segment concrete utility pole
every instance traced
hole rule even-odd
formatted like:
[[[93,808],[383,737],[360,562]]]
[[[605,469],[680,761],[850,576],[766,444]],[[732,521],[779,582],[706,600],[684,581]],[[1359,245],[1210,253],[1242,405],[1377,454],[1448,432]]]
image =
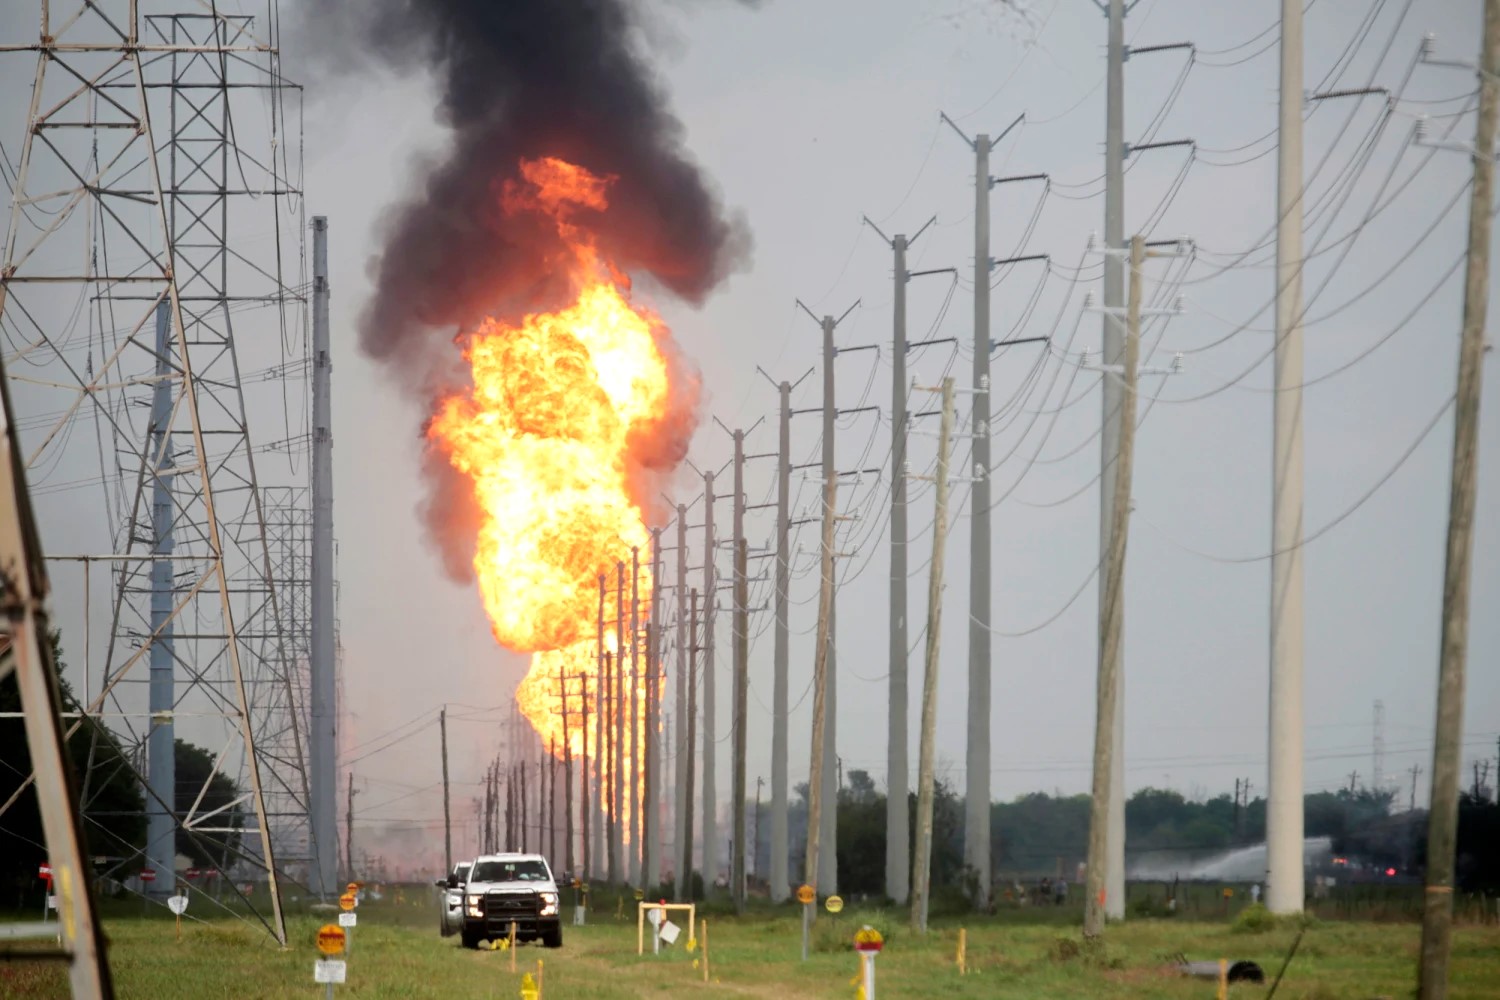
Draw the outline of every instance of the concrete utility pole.
[[[547,753],[544,758],[543,778],[545,782],[547,803],[546,811],[548,828],[549,861],[555,866],[560,855],[557,833],[557,778],[556,737],[551,737],[548,742]]]
[[[976,878],[975,908],[982,910],[988,907],[991,880],[990,763],[992,701],[991,690],[991,535],[989,401],[991,330],[989,275],[994,262],[990,255],[989,194],[996,179],[989,175],[989,157],[994,142],[983,132],[971,139],[944,114],[942,118],[975,152],[975,220],[972,447],[975,475],[971,495],[968,729],[966,768],[964,863]],[[1024,120],[1023,114],[1004,130],[1000,139]]]
[[[696,751],[697,681],[698,626],[698,592],[694,588],[690,594],[689,624],[687,642],[688,658],[686,732],[686,782],[684,788],[684,823],[677,891],[679,900],[686,900],[694,896],[692,883],[694,824],[693,818],[694,776]]]
[[[815,650],[813,724],[810,768],[808,829],[806,839],[806,882],[826,895],[836,893],[836,876],[829,878],[826,871],[835,867],[836,853],[830,850],[835,860],[827,866],[820,882],[820,840],[827,834],[823,812],[825,807],[836,815],[837,791],[833,774],[834,740],[828,738],[830,720],[836,709],[829,694],[830,676],[837,668],[832,662],[834,598],[834,533],[837,492],[834,442],[836,409],[833,332],[837,324],[830,314],[820,320],[823,337],[823,393],[822,464],[823,503],[820,554],[820,586]],[[831,849],[836,846],[836,835],[828,837]]]
[[[615,622],[616,630],[616,647],[611,678],[611,720],[613,755],[613,766],[611,774],[610,882],[617,885],[629,878],[624,845],[625,832],[624,789],[629,764],[625,759],[625,659],[626,655],[625,630],[625,581],[626,565],[624,560],[618,560],[617,567]]]
[[[714,489],[714,474],[708,471],[704,476],[705,487],[703,648],[702,693],[702,770],[703,821],[702,862],[705,895],[712,895],[717,871],[717,843],[716,742],[715,640],[717,589],[715,568]]]
[[[790,396],[793,385],[783,380],[778,386],[780,408],[777,483],[774,652],[773,657],[773,713],[771,781],[770,899],[775,903],[785,902],[790,894],[788,867],[788,708],[790,537]]]
[[[173,715],[175,708],[173,614],[174,603],[173,468],[175,463],[169,425],[172,418],[173,381],[171,377],[172,335],[170,305],[165,299],[158,305],[155,315],[157,381],[153,390],[150,439],[151,457],[154,471],[152,490],[153,553],[159,557],[151,564],[151,613],[152,641],[149,651],[149,707],[151,715],[147,747],[147,867],[157,870],[159,879],[144,886],[150,896],[166,896],[175,893],[176,821],[175,737]]]
[[[314,884],[323,899],[338,895],[336,795],[336,720],[337,712],[334,595],[333,500],[331,398],[331,354],[326,216],[313,218],[313,343],[314,347],[312,493],[313,511],[310,673],[310,753],[311,833],[315,864]]]
[[[1093,939],[1102,935],[1106,916],[1108,828],[1112,797],[1112,760],[1114,755],[1123,623],[1123,589],[1134,443],[1141,298],[1141,269],[1145,256],[1144,240],[1136,235],[1130,245],[1130,292],[1126,329],[1120,413],[1121,424],[1120,449],[1115,461],[1114,491],[1110,509],[1115,513],[1103,573],[1105,585],[1100,621],[1095,739],[1085,907],[1084,935]],[[1106,311],[1106,321],[1118,322],[1118,313]],[[1107,383],[1114,377],[1107,367],[1103,379]]]
[[[1303,89],[1302,0],[1282,0],[1281,40],[1276,293],[1275,389],[1273,400],[1272,537],[1267,813],[1267,865],[1266,906],[1275,914],[1301,913],[1304,899],[1303,704],[1303,559],[1302,302],[1303,156],[1302,133]]]
[[[675,781],[674,798],[674,842],[677,870],[677,899],[682,900],[686,874],[682,861],[685,857],[682,846],[688,842],[693,821],[691,812],[688,729],[692,726],[692,715],[688,709],[690,677],[688,664],[690,639],[687,633],[688,620],[687,547],[687,505],[677,504],[676,581],[677,612],[676,633],[676,724],[674,754]]]
[[[906,903],[910,873],[908,795],[908,759],[909,647],[907,579],[907,487],[904,473],[908,432],[906,355],[908,351],[907,332],[907,286],[913,275],[906,267],[906,252],[935,220],[930,220],[909,241],[903,233],[887,238],[877,225],[866,217],[864,221],[884,239],[893,251],[893,334],[892,343],[891,460],[892,474],[890,520],[889,619],[888,661],[889,671],[885,894],[897,904]]]
[[[448,752],[446,721],[446,705],[440,711],[441,762],[442,766],[444,822],[445,836],[445,875],[451,872],[453,867],[452,852],[452,838]]]
[[[746,903],[746,842],[748,830],[746,819],[746,741],[748,682],[748,587],[746,567],[748,556],[746,539],[742,535],[736,540],[735,561],[735,636],[734,744],[735,764],[733,782],[734,804],[734,825],[731,873],[731,888],[737,911],[743,913]]]
[[[641,693],[639,663],[640,636],[639,577],[640,568],[638,547],[631,547],[630,682],[625,706],[629,716],[629,732],[630,748],[627,797],[630,807],[630,884],[638,888],[643,886],[641,879],[643,858],[641,809],[642,761],[640,738]]]
[[[616,739],[614,730],[613,693],[617,684],[614,654],[607,649],[604,655],[604,697],[600,712],[603,721],[606,774],[600,778],[605,818],[605,870],[608,883],[612,885],[618,884],[618,813],[615,800],[616,780],[619,765]]]
[[[732,521],[734,540],[733,595],[734,606],[733,627],[733,666],[734,670],[733,711],[732,836],[733,842],[730,870],[730,888],[737,912],[743,913],[746,902],[745,867],[746,809],[746,700],[748,696],[748,611],[747,544],[744,535],[745,494],[744,489],[744,431],[737,429],[734,433],[734,491]]]
[[[942,577],[946,544],[950,438],[954,421],[954,380],[949,376],[942,383],[942,405],[936,478],[936,508],[929,582],[925,661],[920,733],[916,847],[911,880],[911,927],[918,933],[926,934],[930,899],[930,877],[934,800],[935,736],[943,582]],[[896,475],[904,475],[898,467]]]
[[[644,888],[658,885],[662,877],[661,858],[660,811],[663,805],[661,790],[662,769],[661,764],[661,627],[661,528],[652,528],[651,588],[647,630],[647,724],[645,728],[646,762],[643,826],[645,861]]]
[[[965,863],[977,880],[975,907],[982,910],[988,907],[990,888],[990,812],[991,646],[990,623],[991,593],[991,513],[989,469],[989,444],[990,302],[989,135],[981,134],[975,136],[975,231],[972,444],[973,464],[985,472],[971,485],[971,523],[968,724],[966,772]]]
[[[606,575],[601,573],[598,578],[599,592],[597,621],[596,698],[595,725],[595,750],[592,770],[594,782],[593,802],[596,809],[594,820],[594,835],[590,846],[586,845],[586,851],[590,856],[590,873],[596,875],[605,869],[605,848],[608,811],[605,778],[608,757],[606,733],[606,722],[608,718],[607,693],[606,651],[604,645],[604,617],[606,594]]]
[[[1500,0],[1485,0],[1480,71],[1480,100],[1473,156],[1474,163],[1462,333],[1460,347],[1445,573],[1435,743],[1433,757],[1419,990],[1419,1000],[1444,1000],[1447,994],[1455,867],[1459,774],[1463,719],[1478,452],[1479,416],[1488,300],[1496,129],[1500,98]]]
[[[580,702],[581,710],[581,768],[580,791],[582,799],[579,811],[581,822],[581,849],[582,865],[585,881],[592,878],[594,870],[591,865],[589,851],[591,822],[590,818],[591,806],[589,786],[589,711],[589,679],[587,674],[582,674],[580,678],[581,682]]]

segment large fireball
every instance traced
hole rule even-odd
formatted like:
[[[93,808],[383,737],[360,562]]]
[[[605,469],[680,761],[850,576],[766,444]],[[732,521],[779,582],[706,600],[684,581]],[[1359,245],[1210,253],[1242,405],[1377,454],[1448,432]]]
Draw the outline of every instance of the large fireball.
[[[631,303],[628,279],[600,258],[586,226],[588,213],[606,210],[609,180],[558,159],[523,162],[522,181],[505,185],[500,204],[505,213],[536,213],[552,219],[568,250],[567,258],[548,262],[570,276],[576,299],[562,310],[526,315],[516,326],[488,319],[461,340],[472,371],[472,390],[440,400],[428,430],[429,438],[470,481],[483,516],[473,566],[496,640],[507,648],[536,654],[517,694],[521,709],[546,744],[562,753],[564,734],[562,711],[563,676],[567,677],[569,741],[575,755],[584,748],[577,697],[587,683],[591,756],[598,687],[596,633],[600,575],[611,589],[606,611],[606,649],[618,655],[626,669],[625,700],[639,711],[646,667],[641,645],[639,683],[629,687],[630,629],[622,657],[615,649],[614,609],[617,563],[625,561],[627,615],[632,548],[640,553],[639,589],[643,625],[651,592],[649,536],[639,500],[632,496],[633,449],[648,445],[682,387],[673,385],[665,348],[671,336],[656,315]]]

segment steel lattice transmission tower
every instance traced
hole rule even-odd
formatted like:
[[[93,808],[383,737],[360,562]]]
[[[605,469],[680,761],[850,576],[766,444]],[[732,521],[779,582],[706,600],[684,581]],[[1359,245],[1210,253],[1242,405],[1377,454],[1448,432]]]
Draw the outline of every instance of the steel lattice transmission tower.
[[[40,505],[42,533],[66,541],[53,558],[85,566],[82,616],[62,623],[85,654],[81,701],[124,729],[119,736],[141,768],[150,828],[144,853],[115,844],[113,876],[126,881],[142,866],[163,872],[150,889],[171,892],[177,854],[187,844],[215,859],[234,882],[264,880],[269,893],[268,931],[284,943],[278,867],[309,856],[305,655],[289,625],[284,562],[275,560],[267,523],[265,479],[305,482],[309,434],[305,386],[288,387],[307,372],[304,219],[300,189],[300,90],[281,76],[275,0],[262,22],[179,0],[41,0],[37,36],[0,39],[0,54],[36,60],[24,121],[5,120],[1,135],[22,133],[0,278],[0,324],[12,392],[22,419],[22,457],[35,493],[54,498]],[[174,779],[176,741],[198,744],[213,757],[213,774],[236,785],[232,799],[216,794],[213,775],[196,789]],[[89,602],[89,568],[111,584],[107,601]]]

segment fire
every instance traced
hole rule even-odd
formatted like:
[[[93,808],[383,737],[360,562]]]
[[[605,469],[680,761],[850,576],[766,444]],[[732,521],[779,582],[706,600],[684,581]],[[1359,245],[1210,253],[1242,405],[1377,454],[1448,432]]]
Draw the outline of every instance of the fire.
[[[614,653],[616,564],[638,549],[641,564],[638,582],[643,622],[651,591],[649,535],[641,505],[631,490],[636,450],[647,445],[667,418],[676,391],[665,351],[671,335],[657,316],[631,302],[629,280],[599,254],[586,225],[588,213],[604,211],[611,180],[555,158],[522,163],[520,180],[503,185],[500,205],[507,214],[536,213],[552,219],[567,251],[548,264],[570,277],[575,299],[557,311],[528,314],[515,326],[489,318],[461,340],[472,374],[472,389],[440,400],[429,426],[428,437],[470,481],[483,515],[473,565],[494,636],[503,647],[536,654],[516,696],[523,712],[546,744],[564,748],[563,677],[567,676],[568,722],[566,737],[576,755],[584,748],[579,697],[586,684],[589,695],[589,750],[593,756],[598,684],[596,632],[600,575],[608,581],[606,649]],[[643,683],[626,691],[626,701],[640,711]],[[624,659],[628,679],[631,638],[627,622]]]

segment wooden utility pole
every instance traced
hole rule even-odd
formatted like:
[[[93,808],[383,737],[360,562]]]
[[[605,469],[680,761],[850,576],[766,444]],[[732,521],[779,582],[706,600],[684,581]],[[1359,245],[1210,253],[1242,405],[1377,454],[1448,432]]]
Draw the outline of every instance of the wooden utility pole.
[[[547,814],[549,830],[549,859],[552,864],[556,864],[559,854],[557,819],[557,774],[556,737],[549,739],[548,753],[545,761],[547,774],[548,800]]]
[[[1118,675],[1123,626],[1123,587],[1135,433],[1141,297],[1141,270],[1145,255],[1144,239],[1137,234],[1129,245],[1129,285],[1119,424],[1119,448],[1115,465],[1112,526],[1104,567],[1104,600],[1100,616],[1099,665],[1097,681],[1096,725],[1088,849],[1084,936],[1092,939],[1102,935],[1105,921],[1108,831],[1112,786],[1112,759],[1117,718]],[[1104,380],[1116,377],[1106,370]]]
[[[1480,97],[1474,149],[1466,276],[1455,410],[1454,452],[1451,468],[1450,508],[1445,565],[1442,630],[1431,794],[1418,1000],[1445,1000],[1447,989],[1455,872],[1459,775],[1467,652],[1481,390],[1488,294],[1497,113],[1500,109],[1500,0],[1484,0],[1483,48],[1479,68]]]
[[[443,789],[443,802],[445,837],[445,875],[451,873],[453,865],[452,856],[452,839],[449,772],[446,721],[446,705],[440,711],[441,757]]]
[[[954,421],[954,381],[950,376],[942,382],[942,406],[936,475],[936,508],[929,585],[924,674],[919,743],[919,762],[916,841],[910,885],[911,927],[918,933],[926,933],[930,896],[930,877],[934,803],[935,737],[943,583],[942,579],[947,530],[949,443]],[[903,475],[904,471],[897,468],[895,475]]]
[[[1414,764],[1410,770],[1411,782],[1409,804],[1409,812],[1414,812],[1415,808],[1416,789],[1418,777],[1422,771],[1419,765]]]
[[[759,833],[761,821],[761,798],[763,782],[763,778],[758,776],[756,780],[756,796],[753,816],[755,821],[755,833],[751,840],[751,877],[755,878],[759,876],[758,857]]]
[[[625,583],[626,565],[623,559],[617,561],[616,602],[616,643],[611,684],[611,717],[613,756],[614,764],[611,777],[611,812],[609,870],[610,882],[617,885],[629,879],[629,867],[625,860],[624,787],[627,778],[625,710],[626,696]]]
[[[662,572],[661,549],[661,528],[652,528],[651,586],[647,619],[647,662],[645,748],[645,771],[643,816],[644,888],[658,885],[662,877],[661,853],[662,841],[660,826],[663,805],[661,741],[667,729],[662,725],[661,696],[661,652],[663,619],[661,578]]]
[[[814,667],[814,693],[809,790],[808,824],[806,838],[805,885],[818,886],[819,837],[823,804],[824,745],[827,716],[826,696],[833,587],[833,551],[834,513],[836,502],[836,478],[825,462],[824,477],[821,554],[821,582],[818,606]]]
[[[353,801],[355,793],[353,786],[353,773],[351,769],[347,777],[346,833],[345,853],[348,877],[348,881],[353,881],[355,877],[355,865],[352,850],[352,833],[354,824]]]
[[[678,897],[683,901],[693,896],[692,880],[693,830],[696,743],[698,622],[698,591],[694,588],[690,593],[690,606],[687,645],[688,649],[686,740],[685,790],[683,796],[684,807],[683,840],[681,854],[681,864],[678,874]]]

